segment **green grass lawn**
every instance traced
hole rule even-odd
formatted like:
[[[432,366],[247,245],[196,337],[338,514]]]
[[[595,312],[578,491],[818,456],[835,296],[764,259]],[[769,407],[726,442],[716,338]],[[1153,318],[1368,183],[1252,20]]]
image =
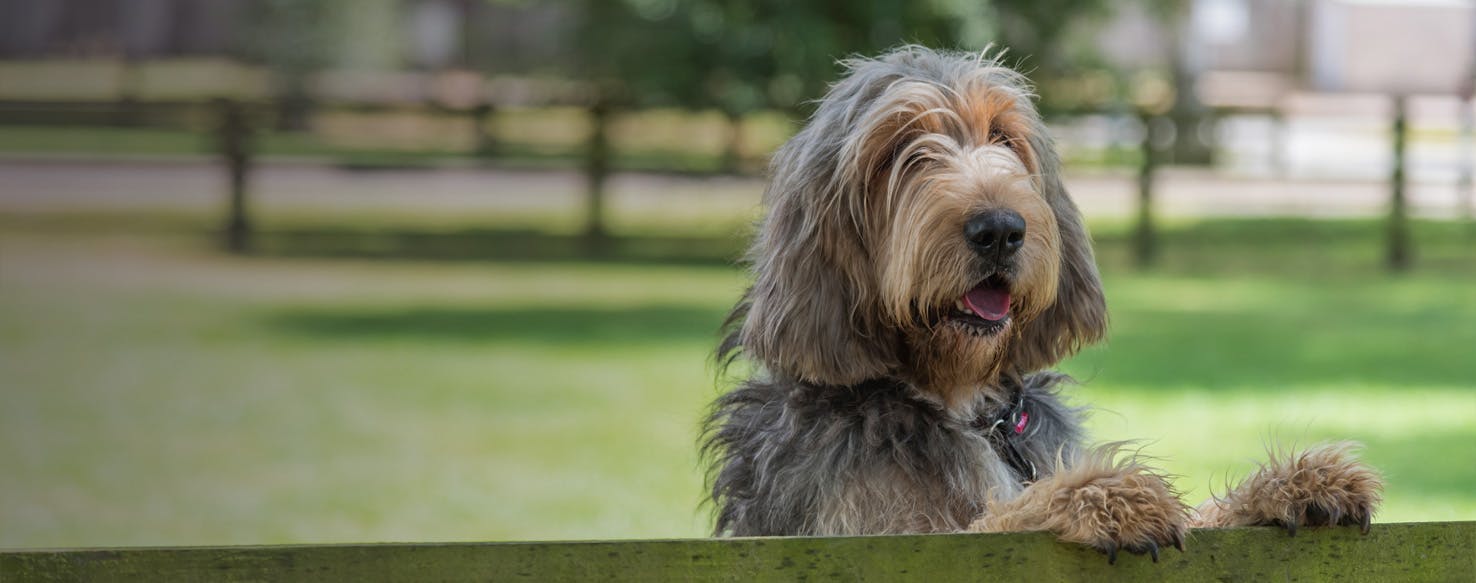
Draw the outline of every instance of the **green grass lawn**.
[[[719,263],[676,265],[620,261],[424,262],[216,256],[193,240],[0,231],[0,547],[43,546],[676,537],[705,535],[701,472],[694,447],[698,418],[719,389],[708,360],[720,318],[743,287],[743,273]],[[1367,443],[1367,457],[1388,475],[1387,502],[1378,521],[1476,519],[1476,258],[1456,228],[1421,224],[1423,270],[1406,277],[1388,277],[1377,269],[1377,230],[1365,223],[1231,222],[1181,225],[1167,235],[1163,268],[1148,274],[1127,267],[1122,232],[1108,225],[1098,236],[1114,322],[1111,340],[1064,365],[1084,382],[1072,397],[1098,409],[1091,422],[1098,439],[1139,439],[1195,503],[1251,467],[1266,446],[1348,437]]]

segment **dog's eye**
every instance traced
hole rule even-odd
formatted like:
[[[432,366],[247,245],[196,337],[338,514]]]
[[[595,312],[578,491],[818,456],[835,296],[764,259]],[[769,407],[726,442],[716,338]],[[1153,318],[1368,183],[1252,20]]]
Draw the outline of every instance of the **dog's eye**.
[[[1013,138],[1012,138],[1005,134],[1003,130],[997,127],[995,127],[990,129],[988,140],[990,144],[999,144],[1014,150],[1015,146]]]
[[[893,163],[897,164],[911,162],[915,160],[929,156],[931,151],[926,147],[910,147],[911,145],[904,141],[896,144],[893,148],[891,158]]]

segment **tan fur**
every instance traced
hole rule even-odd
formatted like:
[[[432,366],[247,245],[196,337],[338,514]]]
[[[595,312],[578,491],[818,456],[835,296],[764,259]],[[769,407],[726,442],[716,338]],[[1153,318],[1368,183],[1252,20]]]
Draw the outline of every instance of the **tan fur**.
[[[893,222],[874,231],[883,271],[881,298],[890,324],[907,336],[912,346],[928,349],[913,352],[918,385],[928,387],[952,407],[971,398],[979,386],[990,384],[1001,370],[1003,352],[1014,334],[1054,301],[1059,270],[1059,237],[1051,208],[1032,187],[1021,163],[1003,147],[991,145],[943,156],[926,172],[900,182],[900,192],[892,195],[896,212]],[[916,320],[916,305],[948,306],[977,282],[967,277],[974,253],[960,236],[968,217],[989,209],[1009,209],[1019,213],[1029,226],[1018,261],[1020,268],[1012,287],[1012,320],[1001,335],[980,339],[951,327],[920,325]]]
[[[1382,479],[1379,473],[1359,460],[1355,455],[1360,446],[1350,441],[1317,445],[1294,455],[1270,450],[1269,460],[1222,497],[1214,497],[1201,505],[1194,520],[1194,526],[1213,527],[1264,525],[1281,525],[1294,533],[1299,526],[1358,525],[1366,527],[1381,500]]]
[[[1054,303],[1060,266],[1060,239],[1054,214],[1032,174],[1038,170],[1032,148],[1034,111],[1015,87],[979,84],[956,89],[912,81],[893,88],[886,103],[861,121],[866,132],[855,155],[867,180],[864,193],[851,209],[866,220],[861,247],[872,250],[880,271],[879,302],[885,325],[902,333],[917,350],[911,355],[918,382],[953,408],[971,399],[981,386],[990,385],[1001,370],[1002,354],[1015,330]],[[1030,227],[1018,263],[1022,267],[1012,286],[1014,319],[1006,332],[990,338],[973,337],[953,328],[920,324],[918,309],[947,306],[978,282],[967,277],[976,254],[959,235],[969,217],[994,208],[1017,211]]]
[[[1029,486],[1018,497],[1003,501],[991,500],[982,516],[969,526],[971,531],[982,532],[1049,531],[1066,541],[1089,545],[1114,554],[1119,549],[1156,554],[1160,547],[1181,546],[1189,520],[1189,511],[1166,478],[1133,457],[1120,455],[1118,447],[1110,445],[1087,452],[1073,463],[1063,462],[1054,474]]]

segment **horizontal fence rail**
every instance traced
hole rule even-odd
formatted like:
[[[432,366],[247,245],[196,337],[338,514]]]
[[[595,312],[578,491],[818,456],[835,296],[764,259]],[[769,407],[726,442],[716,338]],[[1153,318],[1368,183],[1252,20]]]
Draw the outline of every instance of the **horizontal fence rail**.
[[[1100,552],[1060,542],[1044,533],[555,542],[266,546],[0,551],[0,581],[496,581],[679,580],[683,581],[906,580],[937,581],[1096,581],[1105,578],[1147,581],[1476,581],[1476,522],[1376,524],[1366,537],[1353,527],[1305,529],[1294,538],[1275,528],[1202,529],[1191,532],[1186,551],[1164,550],[1157,565],[1145,556],[1123,555],[1111,566]]]

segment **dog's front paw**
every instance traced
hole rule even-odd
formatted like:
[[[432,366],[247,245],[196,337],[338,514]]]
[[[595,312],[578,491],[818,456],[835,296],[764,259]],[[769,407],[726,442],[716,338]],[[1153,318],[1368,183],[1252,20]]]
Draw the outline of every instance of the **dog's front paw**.
[[[1364,535],[1368,532],[1372,517],[1381,500],[1382,480],[1380,474],[1355,456],[1359,445],[1349,442],[1318,445],[1293,455],[1275,455],[1253,475],[1223,498],[1210,501],[1208,526],[1274,525],[1284,527],[1293,537],[1302,526],[1359,526]]]
[[[1119,550],[1137,554],[1149,554],[1157,563],[1160,549],[1172,546],[1183,552],[1189,512],[1164,477],[1141,466],[1134,465],[1114,474],[1096,477],[1059,493],[1066,514],[1076,513],[1075,520],[1070,520],[1057,531],[1062,539],[1092,546],[1107,554],[1109,563],[1115,563]]]
[[[1033,484],[1017,499],[1006,504],[991,504],[987,513],[973,524],[972,531],[1046,530],[1057,534],[1060,540],[1088,545],[1106,553],[1109,563],[1115,563],[1120,551],[1149,556],[1157,563],[1160,550],[1171,546],[1183,551],[1190,513],[1165,477],[1132,459],[1113,461],[1115,450],[1105,449],[1089,455],[1080,465],[1058,472],[1046,479]]]

